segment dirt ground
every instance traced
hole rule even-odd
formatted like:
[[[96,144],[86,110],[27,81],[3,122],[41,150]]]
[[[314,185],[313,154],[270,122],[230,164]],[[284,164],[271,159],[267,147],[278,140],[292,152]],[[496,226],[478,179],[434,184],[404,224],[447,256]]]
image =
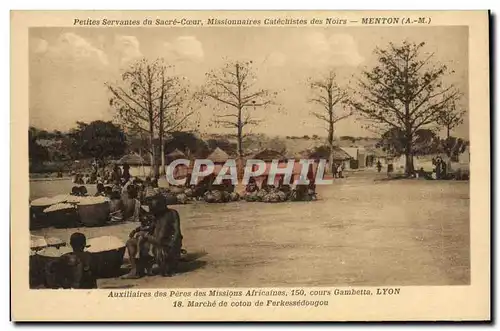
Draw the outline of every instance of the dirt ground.
[[[171,278],[156,276],[137,280],[99,279],[99,288],[248,287],[310,286],[455,285],[470,284],[469,201],[469,182],[451,181],[401,180],[384,181],[376,180],[379,175],[365,171],[337,181],[332,185],[318,187],[319,200],[312,202],[295,202],[275,204],[239,202],[223,204],[209,204],[201,203],[175,206],[181,216],[185,250],[189,251],[188,261],[181,264],[180,273]],[[31,198],[68,192],[73,184],[62,181],[31,183]],[[78,228],[89,237],[113,235],[125,240],[135,224],[130,223],[99,228]],[[77,229],[45,229],[32,232],[66,239]]]

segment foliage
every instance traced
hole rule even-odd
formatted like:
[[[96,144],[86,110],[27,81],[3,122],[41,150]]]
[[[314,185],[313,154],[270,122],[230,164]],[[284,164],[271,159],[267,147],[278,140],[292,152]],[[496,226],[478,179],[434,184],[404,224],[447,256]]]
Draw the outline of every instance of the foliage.
[[[359,90],[349,103],[354,110],[368,123],[368,127],[384,132],[391,130],[404,137],[404,141],[407,145],[404,149],[407,161],[405,169],[407,174],[413,173],[413,150],[415,141],[414,137],[418,130],[431,128],[437,125],[443,111],[449,108],[459,97],[459,92],[453,85],[445,86],[442,79],[452,72],[446,65],[431,61],[433,54],[423,54],[424,43],[411,43],[406,41],[398,46],[391,42],[385,50],[377,48],[375,52],[378,62],[372,69],[363,71],[362,76],[358,83]]]
[[[452,130],[458,126],[463,123],[463,117],[466,111],[458,109],[455,102],[453,102],[448,107],[444,109],[439,113],[438,122],[441,125],[446,129],[447,138],[449,138]]]
[[[72,154],[78,154],[80,158],[96,158],[102,160],[109,157],[116,158],[121,157],[124,153],[127,146],[125,134],[121,128],[109,121],[94,121],[90,123],[77,122],[77,128],[72,130],[70,134],[72,141]]]

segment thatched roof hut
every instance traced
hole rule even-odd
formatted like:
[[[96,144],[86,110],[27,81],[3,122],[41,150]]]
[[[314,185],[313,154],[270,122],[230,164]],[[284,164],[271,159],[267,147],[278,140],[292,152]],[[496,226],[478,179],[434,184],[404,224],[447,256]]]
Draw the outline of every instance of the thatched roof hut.
[[[178,149],[176,149],[170,153],[166,155],[166,160],[168,164],[174,161],[174,160],[183,159],[187,159],[187,156],[182,152]]]
[[[206,158],[209,160],[210,160],[215,163],[224,163],[230,158],[228,154],[224,151],[218,147]]]
[[[127,164],[133,166],[145,165],[149,165],[149,162],[147,161],[138,154],[137,153],[133,153],[126,155],[125,155],[115,163],[120,165]]]
[[[253,159],[261,160],[265,162],[272,162],[273,160],[284,161],[288,158],[286,157],[279,152],[274,150],[268,149],[266,149],[253,155],[252,158]]]
[[[343,161],[352,159],[352,157],[345,151],[341,148],[336,146],[334,146],[333,155],[333,160],[336,161]],[[314,159],[324,159],[328,160],[329,158],[329,148],[322,148],[312,152],[309,156],[309,158]]]

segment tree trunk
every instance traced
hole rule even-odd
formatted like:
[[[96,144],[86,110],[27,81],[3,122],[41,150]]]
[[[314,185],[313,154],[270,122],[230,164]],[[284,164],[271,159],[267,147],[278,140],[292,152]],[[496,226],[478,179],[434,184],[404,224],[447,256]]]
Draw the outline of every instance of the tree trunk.
[[[161,165],[159,173],[160,175],[164,175],[165,173],[165,145],[162,139],[161,140]]]
[[[413,154],[411,142],[411,140],[410,138],[408,143],[407,141],[407,145],[405,151],[405,175],[408,176],[414,174]]]
[[[329,127],[328,137],[329,153],[329,167],[325,170],[327,170],[327,173],[331,174],[335,173],[334,168],[334,163],[333,165],[334,159],[334,132],[333,123],[331,120]]]
[[[150,133],[150,139],[149,137],[150,145],[150,159],[151,167],[149,176],[153,176],[154,178],[156,167],[156,156],[154,142],[154,138],[152,133]]]

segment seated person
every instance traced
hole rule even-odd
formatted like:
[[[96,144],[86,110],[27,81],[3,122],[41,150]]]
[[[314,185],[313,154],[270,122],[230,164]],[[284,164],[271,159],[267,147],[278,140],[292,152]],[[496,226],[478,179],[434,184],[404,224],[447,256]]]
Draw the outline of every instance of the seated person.
[[[150,215],[143,215],[140,219],[141,225],[136,228],[129,234],[129,238],[136,238],[138,247],[142,248],[143,250],[141,253],[138,249],[135,258],[139,258],[141,254],[145,256],[149,255],[149,251],[150,247],[147,243],[147,238],[149,235],[153,235],[154,231],[154,226],[153,221]]]
[[[98,183],[96,187],[97,192],[96,192],[94,196],[106,196],[104,184],[100,183]]]
[[[80,196],[80,193],[79,186],[73,186],[71,191],[70,195],[76,196]]]
[[[248,184],[246,185],[245,192],[248,193],[252,193],[259,190],[257,189],[259,189],[256,183],[256,181],[254,177],[250,177],[249,180]]]
[[[84,186],[80,186],[79,188],[80,196],[87,196],[88,194],[87,188]]]
[[[83,251],[86,247],[86,238],[84,234],[76,232],[71,235],[70,242],[73,252],[64,254],[55,261],[48,264],[46,269],[47,275],[47,285],[51,288],[96,289],[97,287],[96,278],[93,271],[93,262],[90,253]]]

